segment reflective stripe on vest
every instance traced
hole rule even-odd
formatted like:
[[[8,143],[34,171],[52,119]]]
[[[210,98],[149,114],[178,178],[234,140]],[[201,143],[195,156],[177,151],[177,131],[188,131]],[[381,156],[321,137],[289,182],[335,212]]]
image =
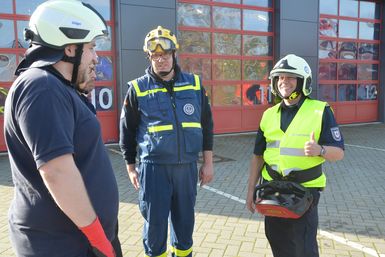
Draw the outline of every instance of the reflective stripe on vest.
[[[148,95],[149,94],[153,94],[159,92],[167,92],[167,89],[165,88],[161,88],[148,90],[143,92],[141,91],[140,90],[137,80],[133,80],[132,82],[131,80],[132,85],[133,85],[137,95],[137,97],[143,97]]]
[[[151,163],[166,164],[195,162],[198,158],[199,151],[202,151],[203,139],[203,135],[201,122],[202,104],[202,84],[198,75],[181,72],[175,81],[173,88],[172,97],[167,89],[160,83],[154,80],[147,74],[135,80],[129,82],[129,85],[134,92],[138,103],[138,110],[141,116],[137,132],[138,150],[141,162]]]
[[[148,131],[149,133],[153,133],[162,131],[173,130],[173,125],[160,125],[158,126],[152,126],[148,127]]]
[[[280,141],[273,141],[271,142],[267,142],[266,145],[267,148],[278,148],[280,144]]]
[[[266,139],[266,149],[263,156],[264,161],[284,176],[288,175],[292,170],[305,170],[318,165],[324,162],[324,158],[317,156],[305,156],[304,151],[304,144],[309,141],[311,132],[314,131],[316,141],[318,141],[321,132],[322,124],[322,119],[323,113],[326,103],[317,100],[305,99],[305,100],[290,124],[285,133],[280,129],[280,118],[281,120],[280,103],[266,110],[261,121],[261,128]],[[324,187],[326,184],[326,178],[323,173],[319,178],[301,184],[307,187]],[[263,178],[269,181],[272,180],[265,167],[262,171]]]
[[[148,131],[149,133],[153,133],[163,131],[173,130],[173,125],[160,125],[158,126],[152,126],[148,127]],[[201,128],[201,124],[196,122],[182,122],[182,127],[185,128]]]
[[[281,149],[280,147],[280,155],[297,156],[305,156],[304,149],[292,148],[286,148],[282,147]]]
[[[201,128],[201,124],[196,122],[182,122],[182,127],[185,128]]]
[[[177,91],[190,90],[200,90],[200,83],[199,76],[194,74],[195,86],[191,85],[179,86],[181,87],[174,86],[173,91]]]
[[[146,96],[150,94],[154,94],[160,92],[167,92],[167,89],[165,88],[149,89],[151,90],[141,91],[140,89],[137,80],[133,80],[129,82],[133,85],[137,95],[137,97],[142,97]],[[201,85],[200,84],[199,76],[194,74],[195,86],[190,84],[191,85],[186,85],[178,87],[179,86],[174,86],[173,89],[174,92],[188,90],[200,90]]]

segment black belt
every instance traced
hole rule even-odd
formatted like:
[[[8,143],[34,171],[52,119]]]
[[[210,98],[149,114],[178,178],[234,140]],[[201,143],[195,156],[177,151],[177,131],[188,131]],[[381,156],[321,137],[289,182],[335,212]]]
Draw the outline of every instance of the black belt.
[[[316,179],[322,175],[322,166],[321,164],[311,168],[304,170],[299,170],[291,171],[288,176],[283,176],[275,170],[271,168],[272,167],[265,163],[267,172],[273,180],[277,180],[290,181],[300,183],[302,183],[310,181]]]

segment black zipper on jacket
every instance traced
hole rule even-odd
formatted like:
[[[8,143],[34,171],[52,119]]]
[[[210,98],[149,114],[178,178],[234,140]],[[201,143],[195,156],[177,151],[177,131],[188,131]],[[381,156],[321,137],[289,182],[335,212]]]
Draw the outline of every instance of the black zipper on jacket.
[[[176,109],[175,98],[173,93],[171,93],[170,96],[173,109],[173,113],[175,118],[176,127],[177,141],[178,161],[179,165],[181,163],[180,150],[180,135],[178,118],[176,113]]]

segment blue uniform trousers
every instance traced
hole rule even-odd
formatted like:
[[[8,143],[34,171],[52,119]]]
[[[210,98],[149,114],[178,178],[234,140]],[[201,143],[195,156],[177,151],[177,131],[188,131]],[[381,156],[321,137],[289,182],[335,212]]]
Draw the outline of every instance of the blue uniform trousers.
[[[173,256],[192,256],[192,249],[193,241],[192,237],[195,219],[194,209],[196,200],[198,172],[196,162],[184,164],[161,164],[141,163],[139,167],[139,178],[140,182],[139,199],[139,206],[141,213],[145,220],[143,231],[143,243],[146,256],[159,256],[166,253],[167,244],[168,221],[170,218],[170,241],[173,252]]]
[[[318,204],[320,196],[320,192],[316,189],[310,189],[313,195],[313,201],[312,205],[304,215],[298,219],[289,219],[265,216],[265,233],[273,252],[274,257],[317,257],[319,256],[317,240],[318,216]]]

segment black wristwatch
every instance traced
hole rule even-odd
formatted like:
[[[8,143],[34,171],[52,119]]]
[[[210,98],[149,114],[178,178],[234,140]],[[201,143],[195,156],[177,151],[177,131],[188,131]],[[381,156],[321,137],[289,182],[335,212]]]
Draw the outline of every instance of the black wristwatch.
[[[326,150],[323,145],[319,145],[321,146],[320,155],[320,156],[324,156],[326,154]]]

